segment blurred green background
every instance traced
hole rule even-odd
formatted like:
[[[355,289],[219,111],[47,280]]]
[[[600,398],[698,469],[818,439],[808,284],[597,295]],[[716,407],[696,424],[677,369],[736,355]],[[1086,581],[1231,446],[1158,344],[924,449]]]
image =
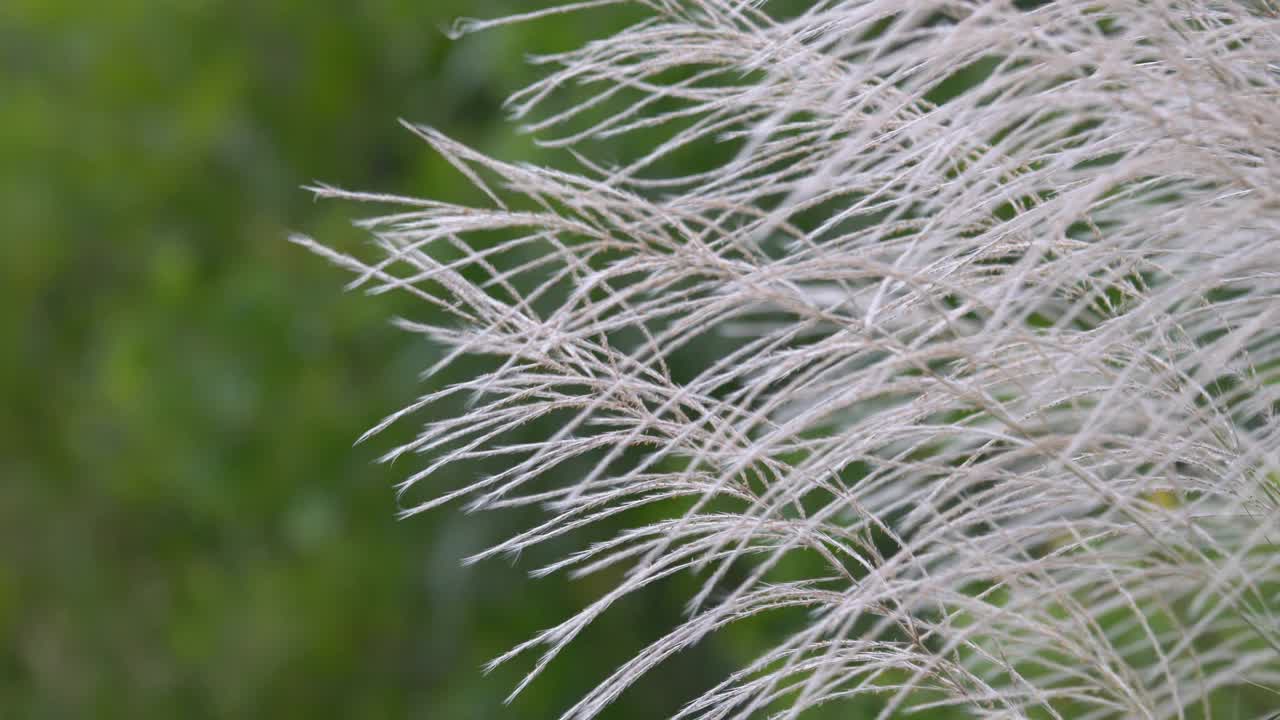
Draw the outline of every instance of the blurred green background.
[[[508,160],[533,159],[536,149],[505,120],[498,103],[538,74],[523,61],[526,52],[572,47],[621,20],[607,12],[563,17],[450,42],[440,30],[456,15],[496,16],[528,5],[468,0],[171,0],[4,0],[0,12],[0,395],[0,718],[552,718],[679,616],[681,593],[648,595],[611,613],[508,709],[500,705],[529,662],[481,675],[482,663],[596,598],[604,581],[528,580],[533,561],[462,568],[458,561],[527,523],[529,516],[440,511],[398,522],[393,487],[410,466],[380,467],[371,461],[414,431],[411,422],[353,450],[358,434],[426,389],[416,378],[438,351],[387,323],[393,313],[422,317],[422,309],[397,298],[343,294],[347,275],[286,241],[289,232],[304,231],[342,248],[357,249],[367,240],[348,223],[375,208],[314,200],[299,186],[314,182],[459,200],[474,199],[458,174],[397,124],[398,117],[429,124]],[[672,661],[609,715],[652,718],[670,711],[726,671],[723,648],[707,647]]]

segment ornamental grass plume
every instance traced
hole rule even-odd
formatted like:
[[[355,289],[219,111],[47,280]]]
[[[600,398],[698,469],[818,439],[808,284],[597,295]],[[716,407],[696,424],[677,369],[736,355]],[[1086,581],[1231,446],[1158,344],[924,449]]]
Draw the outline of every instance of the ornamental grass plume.
[[[399,204],[398,212],[366,221],[378,251],[364,260],[294,238],[357,274],[352,287],[412,293],[447,319],[400,324],[450,349],[431,372],[473,356],[498,358],[472,377],[421,397],[370,431],[413,417],[426,418],[418,437],[388,455],[426,458],[403,487],[426,483],[445,465],[499,458],[502,470],[407,509],[410,514],[458,500],[468,511],[538,505],[547,519],[471,559],[512,554],[646,504],[662,513],[534,572],[582,575],[621,566],[617,584],[582,611],[493,661],[537,655],[520,690],[616,600],[680,572],[700,579],[684,622],[634,656],[562,715],[590,719],[664,658],[741,619],[800,607],[804,620],[756,659],[685,705],[676,718],[798,717],[817,706],[869,694],[884,699],[882,718],[951,705],[979,718],[1213,718],[1227,693],[1280,688],[1280,111],[1280,6],[1271,0],[809,0],[587,0],[497,20],[460,22],[458,33],[619,3],[645,9],[644,20],[573,51],[534,59],[551,68],[542,80],[511,97],[510,108],[545,145],[571,153],[578,172],[504,163],[423,127],[410,127],[488,197],[483,208],[318,187],[319,196]],[[629,135],[646,139],[646,152],[611,163],[600,160]],[[464,415],[440,417],[431,406],[460,393],[471,400]],[[537,443],[515,438],[531,421],[557,420]],[[673,372],[674,353],[701,363],[694,372]]]

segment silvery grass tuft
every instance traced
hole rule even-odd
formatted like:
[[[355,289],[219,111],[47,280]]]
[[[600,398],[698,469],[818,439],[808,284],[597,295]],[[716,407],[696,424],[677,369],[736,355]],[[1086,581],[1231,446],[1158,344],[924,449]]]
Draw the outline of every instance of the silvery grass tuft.
[[[667,512],[534,572],[582,575],[612,567],[619,582],[593,604],[493,661],[536,655],[522,688],[613,602],[679,572],[700,580],[685,621],[620,667],[562,717],[591,719],[653,665],[737,620],[800,607],[803,619],[769,651],[684,706],[677,718],[795,717],[816,706],[869,693],[886,701],[880,717],[953,705],[979,718],[1208,718],[1224,693],[1280,688],[1280,126],[1280,6],[1269,0],[1113,0],[1012,3],[1006,0],[816,0],[799,6],[754,0],[590,0],[492,21],[463,21],[460,32],[624,2],[647,9],[646,19],[571,52],[535,59],[552,69],[509,103],[543,144],[572,152],[578,172],[502,163],[421,126],[411,128],[485,193],[484,207],[318,188],[320,196],[397,203],[401,211],[366,221],[379,252],[364,260],[295,239],[358,274],[351,286],[408,292],[442,312],[438,324],[401,323],[451,350],[432,372],[475,355],[497,357],[494,368],[418,399],[370,432],[411,416],[427,418],[420,436],[387,456],[424,455],[407,489],[454,462],[500,458],[504,468],[465,487],[441,489],[409,513],[456,501],[469,511],[537,504],[547,519],[472,559],[514,553],[647,504]],[[465,414],[439,418],[432,405],[457,394],[471,399]],[[516,439],[529,422],[558,420],[535,444]],[[645,153],[615,161],[628,136],[645,138]],[[695,373],[672,372],[674,353],[703,359]],[[690,175],[681,154],[717,158]]]

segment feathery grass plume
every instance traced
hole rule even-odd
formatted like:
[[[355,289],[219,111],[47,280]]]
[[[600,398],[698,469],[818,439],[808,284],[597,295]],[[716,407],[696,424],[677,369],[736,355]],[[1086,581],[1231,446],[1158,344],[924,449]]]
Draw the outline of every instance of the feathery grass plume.
[[[677,718],[796,717],[821,704],[870,694],[885,700],[881,717],[954,705],[979,718],[1211,718],[1231,692],[1280,688],[1280,107],[1280,6],[1269,0],[1116,0],[1037,2],[998,0],[632,0],[648,17],[613,36],[538,61],[554,69],[509,102],[542,143],[574,153],[580,172],[502,163],[424,127],[410,127],[487,195],[484,208],[319,188],[319,196],[398,203],[403,211],[367,221],[380,253],[362,260],[295,238],[358,274],[353,286],[409,292],[444,312],[447,322],[401,324],[451,349],[434,371],[470,355],[497,356],[497,368],[421,398],[377,427],[428,413],[421,435],[386,458],[417,452],[429,460],[404,486],[426,483],[442,466],[480,458],[506,458],[505,469],[462,488],[444,488],[409,513],[457,500],[473,511],[533,504],[549,509],[546,521],[476,556],[507,555],[647,504],[667,509],[669,516],[583,548],[535,574],[625,568],[617,585],[587,608],[493,661],[538,654],[522,687],[616,600],[676,573],[699,573],[686,621],[640,652],[562,715],[590,719],[649,668],[727,624],[758,615],[803,607],[805,621],[752,663],[686,705]],[[728,348],[685,377],[670,368],[672,355],[713,343]],[[462,21],[459,32],[625,1],[594,0],[492,21]],[[430,417],[432,403],[462,393],[473,400],[465,416]],[[535,444],[510,439],[528,423],[549,416],[562,422]],[[609,164],[598,158],[631,136],[646,141],[646,152]],[[715,162],[681,175],[684,153]],[[576,91],[571,105],[536,112]]]

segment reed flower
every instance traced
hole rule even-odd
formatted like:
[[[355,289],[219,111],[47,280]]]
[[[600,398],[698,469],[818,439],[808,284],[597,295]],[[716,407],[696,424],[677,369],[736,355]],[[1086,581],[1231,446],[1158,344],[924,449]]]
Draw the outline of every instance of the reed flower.
[[[370,432],[409,417],[426,422],[418,437],[385,457],[422,456],[405,488],[454,463],[500,457],[503,469],[410,508],[410,514],[455,501],[471,511],[537,504],[547,519],[471,559],[514,553],[648,504],[666,513],[535,571],[581,575],[621,566],[618,583],[582,611],[493,661],[537,655],[518,692],[616,600],[679,572],[701,579],[683,620],[565,711],[565,720],[592,718],[649,668],[725,626],[748,617],[803,607],[805,619],[770,650],[686,705],[677,718],[796,717],[819,705],[870,693],[886,700],[881,718],[948,705],[982,718],[1176,718],[1213,716],[1218,698],[1244,687],[1280,688],[1280,146],[1280,7],[1269,0],[810,0],[593,0],[457,27],[459,32],[623,2],[648,9],[645,20],[570,52],[535,59],[550,70],[509,104],[541,143],[573,153],[577,172],[505,163],[423,127],[410,127],[486,194],[482,208],[317,187],[321,196],[397,203],[399,211],[364,222],[379,250],[360,259],[294,238],[357,274],[352,287],[410,293],[436,309],[437,323],[400,323],[450,350],[432,372],[475,355],[498,358],[490,369],[421,397]],[[645,152],[610,163],[608,148],[630,137],[649,140]],[[431,406],[460,393],[472,402],[463,415],[439,417]],[[537,443],[513,440],[530,422],[558,420]],[[672,370],[674,355],[699,363],[692,373]]]

